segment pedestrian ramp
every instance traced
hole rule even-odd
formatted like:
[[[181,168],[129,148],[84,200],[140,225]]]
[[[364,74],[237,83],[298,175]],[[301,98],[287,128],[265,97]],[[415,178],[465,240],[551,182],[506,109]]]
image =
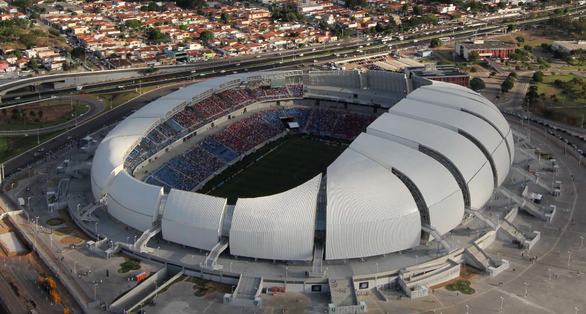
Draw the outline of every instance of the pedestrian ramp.
[[[358,302],[356,292],[352,278],[337,278],[335,279],[329,278],[328,283],[330,291],[330,302],[328,305],[328,313],[362,313],[367,311],[366,302]]]
[[[309,271],[309,276],[312,277],[323,277],[325,274],[323,267],[324,247],[322,242],[316,242],[314,248],[313,260],[312,265],[312,269],[310,273]]]
[[[550,221],[551,217],[552,217],[552,213],[547,213],[535,204],[529,201],[523,197],[516,194],[510,190],[506,188],[501,186],[498,190],[501,194],[510,199],[514,202],[518,204],[520,209],[537,218],[541,219],[545,221]]]
[[[151,228],[143,232],[143,233],[136,241],[133,246],[133,249],[138,251],[142,253],[144,252],[151,253],[155,251],[153,249],[148,247],[147,245],[150,240],[151,239],[161,232],[161,226],[155,226]]]
[[[516,226],[511,222],[507,220],[503,220],[498,231],[499,231],[499,236],[510,240],[520,248],[530,250],[540,239],[540,231],[533,231],[530,235],[522,231]]]
[[[212,270],[222,270],[224,266],[217,263],[219,256],[229,247],[229,242],[227,237],[222,237],[220,241],[214,246],[200,266],[207,269]]]
[[[475,242],[471,246],[467,247],[464,251],[464,259],[467,264],[475,268],[488,273],[492,277],[496,276],[509,267],[509,262],[506,260],[497,261],[493,259],[479,246]]]
[[[245,275],[241,275],[239,279],[236,287],[232,294],[224,294],[224,304],[236,305],[237,306],[249,306],[262,307],[262,302],[260,295],[262,290],[263,282],[263,278],[254,276]]]

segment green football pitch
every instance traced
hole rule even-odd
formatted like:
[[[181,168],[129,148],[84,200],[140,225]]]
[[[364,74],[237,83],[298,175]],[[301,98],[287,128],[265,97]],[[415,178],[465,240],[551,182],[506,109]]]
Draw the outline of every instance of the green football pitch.
[[[232,204],[236,198],[242,198],[264,196],[282,192],[302,184],[325,170],[342,152],[348,145],[335,141],[320,139],[304,135],[289,136],[267,145],[229,168],[210,181],[199,191],[216,196],[227,197]]]

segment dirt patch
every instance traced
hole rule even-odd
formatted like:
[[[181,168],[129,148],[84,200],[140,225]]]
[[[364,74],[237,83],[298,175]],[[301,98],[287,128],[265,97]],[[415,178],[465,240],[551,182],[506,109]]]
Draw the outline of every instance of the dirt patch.
[[[130,271],[138,270],[141,268],[140,261],[135,259],[127,258],[126,261],[125,261],[120,264],[120,268],[118,270],[119,273],[127,273]]]
[[[56,231],[54,231],[57,236],[63,236],[68,235],[74,232],[73,228],[69,227],[63,227],[59,228],[54,230]]]
[[[468,266],[462,266],[461,269],[460,275],[459,277],[432,287],[430,288],[433,290],[437,289],[442,288],[451,284],[454,284],[461,280],[470,281],[477,275],[481,275],[481,272],[475,269]]]
[[[64,220],[60,218],[51,218],[47,220],[46,223],[51,226],[58,226],[64,223]]]
[[[86,104],[77,101],[61,100],[49,100],[15,108],[7,109],[0,109],[0,129],[25,129],[38,128],[65,122],[72,119],[74,114],[78,116],[83,113],[87,112],[89,108]]]
[[[66,236],[60,240],[60,243],[66,245],[78,245],[84,242],[85,241],[81,238],[76,236]]]
[[[193,277],[189,277],[184,280],[193,284],[194,295],[198,297],[205,297],[212,294],[217,293],[231,293],[232,289],[231,286],[202,279]]]
[[[67,210],[59,210],[59,219],[63,220],[64,227],[55,230],[57,235],[67,235],[77,237],[85,241],[90,240],[81,229],[79,229],[71,219]]]

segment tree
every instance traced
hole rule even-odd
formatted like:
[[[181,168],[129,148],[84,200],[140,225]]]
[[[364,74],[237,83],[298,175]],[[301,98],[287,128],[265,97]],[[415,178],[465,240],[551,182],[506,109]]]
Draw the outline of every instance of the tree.
[[[534,85],[532,85],[528,90],[528,91],[525,97],[525,103],[529,105],[534,105],[536,104],[538,99],[539,99],[539,96],[537,92],[537,87]]]
[[[199,39],[204,42],[206,43],[213,39],[214,37],[214,36],[213,32],[207,30],[200,33]]]
[[[423,13],[423,7],[418,5],[414,6],[413,7],[413,14],[416,15],[422,15]]]
[[[152,1],[148,3],[148,5],[140,7],[141,11],[162,11],[162,7],[161,7],[156,3],[153,1]]]
[[[37,71],[39,67],[39,62],[37,58],[32,58],[29,62],[29,66],[33,71]]]
[[[271,12],[273,16],[271,16],[273,20],[281,20],[285,22],[289,22],[300,21],[304,20],[306,18],[292,5],[285,5],[281,7],[273,7],[275,6],[270,7]]]
[[[148,28],[146,31],[147,39],[151,42],[158,44],[162,43],[167,42],[169,41],[169,37],[165,34],[160,31],[160,30],[152,28]]]
[[[516,39],[517,42],[520,43],[524,43],[525,40],[523,36],[517,36]]]
[[[543,82],[544,74],[542,71],[535,71],[532,78],[534,82]]]
[[[76,47],[72,49],[70,53],[73,58],[81,59],[82,58],[85,56],[85,49],[82,47]]]
[[[366,6],[367,4],[368,3],[364,0],[346,0],[345,3],[346,7],[351,9],[355,9]]]
[[[176,5],[184,9],[190,9],[188,10],[196,9],[200,9],[208,6],[205,0],[176,0]]]
[[[35,3],[31,0],[16,0],[12,1],[12,3],[13,5],[23,10],[25,10],[33,6],[34,4]]]
[[[477,51],[473,51],[469,53],[468,58],[471,61],[478,61],[480,58],[480,56],[478,52]]]
[[[125,23],[125,24],[128,28],[135,29],[140,29],[142,26],[142,22],[138,20],[127,20]]]
[[[430,48],[436,48],[441,46],[442,45],[442,41],[438,38],[435,38],[430,41]]]
[[[518,78],[518,74],[515,72],[510,72],[509,77],[513,79],[517,79]]]
[[[230,20],[230,16],[224,12],[222,12],[220,17],[221,21],[225,24],[229,24],[228,23]]]
[[[470,86],[473,90],[478,91],[485,89],[485,87],[486,87],[484,82],[481,78],[475,77],[477,78],[473,78],[470,82]]]
[[[511,90],[514,86],[514,81],[512,78],[508,77],[509,78],[505,79],[501,85],[501,91],[503,92],[507,92]]]

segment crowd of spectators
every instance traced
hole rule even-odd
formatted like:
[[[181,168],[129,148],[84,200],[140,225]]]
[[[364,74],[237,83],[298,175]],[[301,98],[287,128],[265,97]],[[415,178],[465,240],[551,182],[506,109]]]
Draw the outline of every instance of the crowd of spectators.
[[[285,125],[283,121],[296,121],[300,126],[301,132],[322,136],[350,140],[358,135],[374,120],[373,116],[332,109],[316,109],[296,107],[282,110],[272,109],[257,112],[239,119],[220,131],[203,139],[192,149],[172,159],[154,172],[146,182],[168,188],[177,188],[185,190],[193,190],[201,183],[239,157],[265,142],[285,131]],[[133,151],[128,157],[134,156],[138,153]]]
[[[187,130],[191,130],[197,126],[200,122],[200,118],[196,113],[192,106],[187,106],[185,109],[179,112],[174,116],[172,117],[172,121],[173,120]]]
[[[228,126],[221,132],[216,133],[213,137],[218,141],[240,153],[246,152],[269,139],[284,131],[285,129],[282,123],[278,120],[265,119],[264,117],[270,114],[271,111],[263,111],[237,121]]]
[[[366,129],[367,126],[374,121],[375,116],[332,109],[316,109],[310,113],[306,127],[306,132],[312,134],[346,140],[351,140],[357,136]]]
[[[194,149],[163,167],[168,169],[153,173],[154,180],[171,187],[186,187],[195,186],[218,169],[235,159],[240,155],[247,152],[284,131],[286,122],[298,122],[301,132],[323,136],[351,140],[362,131],[375,119],[371,116],[331,109],[314,109],[297,107],[283,110],[272,109],[258,112],[237,120],[221,131],[204,139]],[[129,154],[125,163],[126,167],[132,171],[135,167],[172,142],[218,117],[243,107],[255,101],[293,97],[302,97],[304,87],[300,84],[294,84],[272,89],[265,86],[250,88],[235,88],[218,93],[189,106],[152,130]]]
[[[288,98],[292,97],[287,87],[283,87],[274,88],[264,87],[260,87],[250,91],[254,98],[260,100],[271,100],[275,99]]]
[[[229,107],[223,99],[216,95],[213,95],[199,102],[193,106],[194,110],[204,119],[212,118],[219,115],[229,108]]]
[[[245,89],[240,88],[236,89],[230,89],[217,94],[233,107],[243,107],[257,100]]]
[[[302,97],[303,95],[303,85],[301,84],[292,84],[287,86],[289,93],[292,97]]]

